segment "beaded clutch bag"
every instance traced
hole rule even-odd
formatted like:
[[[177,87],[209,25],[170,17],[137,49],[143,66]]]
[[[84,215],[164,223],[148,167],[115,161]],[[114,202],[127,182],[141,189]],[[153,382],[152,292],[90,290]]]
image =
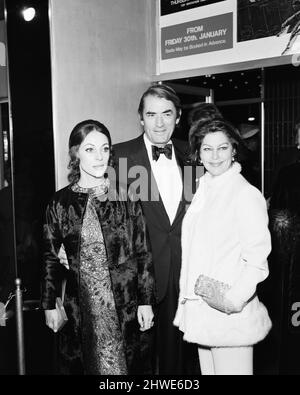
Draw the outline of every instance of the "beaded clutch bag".
[[[194,290],[195,294],[204,297],[208,299],[207,302],[210,306],[222,312],[228,313],[228,302],[224,296],[227,291],[231,288],[230,285],[214,279],[210,277],[204,275],[200,275],[197,279]]]

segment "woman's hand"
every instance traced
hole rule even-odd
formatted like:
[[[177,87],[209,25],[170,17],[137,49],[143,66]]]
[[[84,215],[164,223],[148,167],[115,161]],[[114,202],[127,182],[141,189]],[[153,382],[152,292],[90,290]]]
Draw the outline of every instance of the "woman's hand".
[[[69,268],[69,263],[68,261],[66,252],[63,244],[62,244],[59,251],[58,256],[59,259],[61,264],[67,268],[68,270]]]
[[[222,300],[217,303],[215,299],[203,295],[202,298],[209,306],[213,308],[221,311],[227,314],[230,314],[237,313],[241,312],[246,304],[247,303],[241,302],[239,298],[235,298],[235,294],[231,296],[230,291],[232,290],[228,290],[222,298]]]
[[[242,301],[239,296],[234,293],[234,289],[231,289],[227,291],[224,296],[225,300],[225,304],[227,305],[227,314],[238,313],[242,311],[246,304],[246,302]]]
[[[153,312],[152,307],[151,305],[140,305],[142,306],[138,306],[137,314],[137,318],[140,326],[140,330],[143,331],[145,331],[151,328],[154,324],[153,320],[154,316]]]
[[[56,333],[58,330],[58,326],[59,318],[56,309],[51,309],[53,310],[45,310],[46,325]]]

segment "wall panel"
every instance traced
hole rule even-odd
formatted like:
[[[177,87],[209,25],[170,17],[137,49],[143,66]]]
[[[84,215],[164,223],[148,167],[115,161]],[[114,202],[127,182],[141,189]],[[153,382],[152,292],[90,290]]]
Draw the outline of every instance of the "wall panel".
[[[142,93],[150,82],[150,78],[153,73],[155,61],[153,48],[155,29],[155,9],[152,2],[148,0],[50,0],[51,19],[53,103],[56,170],[56,179],[58,188],[66,185],[67,163],[67,140],[72,127],[78,122],[88,118],[96,119],[104,123],[111,132],[114,143],[127,140],[137,136],[140,132],[137,111],[138,102]]]

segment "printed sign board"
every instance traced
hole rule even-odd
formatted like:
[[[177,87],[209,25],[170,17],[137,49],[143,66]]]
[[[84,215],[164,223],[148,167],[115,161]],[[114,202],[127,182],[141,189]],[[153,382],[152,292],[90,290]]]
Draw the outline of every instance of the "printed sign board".
[[[266,60],[270,65],[270,59],[274,58],[274,64],[279,64],[279,57],[285,55],[292,55],[292,63],[297,67],[300,63],[300,41],[300,0],[228,0],[209,2],[192,0],[188,1],[182,0],[161,0],[161,13],[159,21],[158,47],[160,56],[157,65],[157,74],[161,74],[196,69],[215,67],[245,62],[261,61],[262,65]],[[181,7],[184,12],[179,12]]]
[[[183,11],[201,6],[207,5],[220,2],[225,0],[161,0],[161,15],[165,15]]]
[[[227,14],[215,16],[163,28],[161,31],[162,55],[162,59],[169,59],[178,57],[228,49],[233,48],[233,13],[227,13]]]

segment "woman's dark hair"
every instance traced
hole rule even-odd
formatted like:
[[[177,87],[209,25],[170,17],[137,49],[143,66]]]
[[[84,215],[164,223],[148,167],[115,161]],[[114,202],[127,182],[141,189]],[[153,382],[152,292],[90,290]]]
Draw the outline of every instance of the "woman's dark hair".
[[[167,100],[172,102],[176,108],[177,118],[179,118],[181,114],[181,102],[174,89],[167,85],[163,84],[154,84],[147,89],[142,96],[139,103],[138,112],[140,116],[141,119],[143,119],[144,101],[146,97],[150,96],[154,96],[159,98],[163,98]]]
[[[212,103],[200,103],[199,105],[191,110],[188,115],[188,123],[190,126],[195,122],[202,122],[211,120],[216,119],[222,119],[223,117],[220,111],[216,105]]]
[[[195,122],[192,126],[189,133],[189,140],[191,156],[192,161],[199,164],[199,158],[200,150],[203,140],[205,136],[211,133],[222,132],[227,136],[233,147],[237,151],[238,145],[244,145],[243,141],[237,128],[236,128],[230,123],[224,119],[220,118],[215,119],[202,122]]]
[[[95,120],[86,120],[77,124],[73,129],[70,135],[69,140],[69,151],[70,161],[68,167],[70,170],[68,177],[69,182],[75,183],[79,180],[80,176],[79,160],[77,154],[79,147],[89,133],[93,131],[96,131],[103,134],[107,137],[109,145],[110,151],[110,155],[108,163],[108,166],[113,166],[113,162],[112,145],[111,137],[109,132],[105,125]]]

